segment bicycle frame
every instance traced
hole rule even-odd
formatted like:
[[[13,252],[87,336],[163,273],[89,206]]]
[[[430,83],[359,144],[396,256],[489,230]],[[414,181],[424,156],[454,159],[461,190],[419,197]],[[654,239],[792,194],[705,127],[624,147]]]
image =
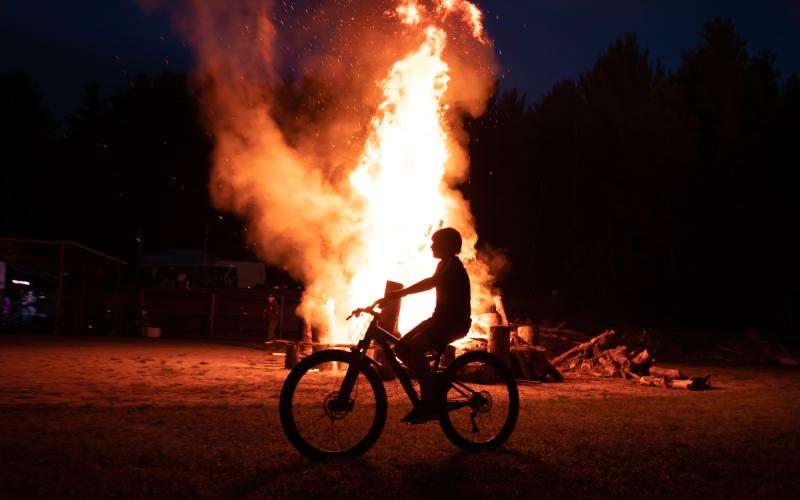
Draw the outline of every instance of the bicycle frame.
[[[415,409],[420,409],[421,396],[412,383],[413,374],[403,368],[398,353],[405,355],[400,337],[379,325],[380,312],[370,308],[354,310],[353,315],[366,312],[374,315],[362,339],[345,350],[320,351],[304,359],[291,371],[282,388],[279,407],[282,426],[291,443],[302,453],[310,458],[321,459],[361,455],[374,445],[384,428],[389,403],[384,385],[368,364],[394,372]],[[443,433],[459,448],[470,451],[495,448],[505,442],[513,431],[519,413],[519,397],[516,384],[508,367],[497,357],[481,351],[463,353],[442,369],[442,348],[426,356],[432,366],[433,414],[424,413],[424,418],[414,419],[412,414],[402,420],[413,424],[438,418]],[[347,364],[346,371],[326,374],[312,375],[299,396],[296,389],[310,372],[324,372],[332,361]],[[358,409],[364,409],[363,415],[352,422],[361,422],[369,416],[370,428],[353,427],[343,419]],[[372,345],[384,349],[385,358],[378,362],[367,354]],[[317,395],[306,394],[308,388]],[[336,379],[334,388],[329,384]],[[489,415],[496,407],[498,411]]]
[[[414,405],[418,403],[420,398],[413,386],[411,379],[401,365],[392,344],[397,345],[400,339],[388,331],[382,328],[378,323],[379,316],[374,316],[364,336],[351,351],[358,356],[360,361],[366,361],[379,366],[383,366],[375,360],[369,357],[366,353],[373,341],[381,347],[391,368],[398,378],[407,395]],[[357,366],[351,365],[343,381],[339,394],[340,402],[344,403],[349,400],[350,393],[353,388],[358,372]],[[433,358],[435,362],[431,372],[435,373],[438,369],[441,355],[437,354]]]
[[[398,378],[403,388],[414,406],[420,401],[420,397],[415,390],[412,382],[406,370],[402,367],[395,351],[390,345],[396,345],[401,339],[383,328],[378,324],[379,316],[372,313],[374,316],[363,338],[352,348],[351,352],[358,357],[359,361],[372,363],[378,366],[384,366],[365,354],[373,341],[382,348],[390,366]],[[350,394],[354,386],[358,371],[357,365],[350,365],[336,399],[337,404],[343,408],[351,408]],[[455,380],[448,380],[449,387],[453,387],[466,400],[458,402],[448,401],[447,406],[447,412],[469,405],[473,398],[481,396],[465,384]],[[438,371],[442,353],[437,353],[426,358],[435,361],[430,371],[433,377]]]

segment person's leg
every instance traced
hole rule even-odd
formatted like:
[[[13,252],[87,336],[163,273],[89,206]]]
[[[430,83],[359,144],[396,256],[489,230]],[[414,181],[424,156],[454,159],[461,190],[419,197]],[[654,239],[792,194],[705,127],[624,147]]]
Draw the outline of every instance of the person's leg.
[[[431,374],[425,354],[431,347],[428,335],[429,331],[425,328],[415,331],[416,327],[398,343],[396,351],[401,360],[412,370],[417,377],[420,384],[421,398],[424,401],[432,401],[431,380]]]
[[[275,334],[278,322],[277,319],[269,319],[268,322],[268,341],[271,341],[276,340],[276,334]]]
[[[424,327],[419,330],[410,332],[396,345],[396,352],[399,358],[412,370],[419,380],[420,388],[420,400],[402,420],[411,424],[423,423],[438,418],[439,409],[433,399],[432,378],[425,353],[431,346],[427,336],[428,332]]]

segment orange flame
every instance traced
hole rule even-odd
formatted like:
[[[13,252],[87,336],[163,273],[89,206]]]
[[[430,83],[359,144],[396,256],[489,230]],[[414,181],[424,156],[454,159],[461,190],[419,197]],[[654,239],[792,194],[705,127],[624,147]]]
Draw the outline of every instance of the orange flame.
[[[444,100],[450,78],[449,67],[442,57],[447,38],[445,31],[431,23],[424,30],[424,40],[419,48],[395,63],[381,84],[384,98],[371,122],[371,128],[357,166],[350,176],[351,183],[364,199],[364,207],[359,228],[364,244],[358,253],[361,265],[350,281],[346,297],[348,309],[367,304],[382,295],[385,278],[400,282],[407,286],[433,273],[435,262],[428,247],[431,233],[440,227],[455,224],[450,212],[454,209],[464,210],[460,196],[445,183],[446,166],[451,156],[445,113],[448,107]],[[399,321],[399,330],[404,333],[431,313],[435,300],[433,291],[404,298]],[[417,25],[424,12],[415,0],[408,0],[397,7],[396,11],[405,25]],[[475,284],[476,306],[490,294],[486,281],[485,270],[472,265],[471,279]],[[449,9],[468,9],[475,6],[468,2],[451,2]],[[474,257],[474,238],[467,238],[467,258]],[[339,340],[342,336],[334,323],[326,328]],[[475,229],[461,227],[468,237],[473,235]],[[473,27],[473,34],[479,39],[482,32]],[[441,3],[438,9],[448,9],[447,5]],[[480,22],[480,15],[469,19]]]
[[[489,42],[485,35],[483,25],[483,15],[481,10],[474,4],[466,0],[438,0],[438,5],[437,10],[445,15],[457,13],[461,16],[464,22],[468,23],[471,27],[474,38],[485,44]]]
[[[492,277],[487,265],[475,256],[477,237],[468,204],[454,186],[467,178],[466,137],[452,108],[475,115],[481,112],[491,89],[495,66],[490,43],[483,32],[481,11],[467,0],[400,0],[388,14],[374,8],[373,0],[362,0],[360,9],[332,1],[308,18],[331,27],[334,34],[328,52],[303,60],[305,72],[323,74],[337,100],[330,114],[309,133],[290,143],[272,116],[273,96],[264,93],[265,83],[274,78],[275,49],[284,21],[273,24],[261,0],[231,0],[227,2],[182,1],[185,8],[177,13],[178,25],[197,50],[207,115],[216,140],[211,186],[212,198],[217,206],[248,218],[251,240],[265,261],[281,267],[306,286],[299,314],[332,342],[351,341],[344,317],[352,310],[382,296],[386,279],[409,285],[433,273],[436,262],[429,249],[431,233],[442,225],[456,227],[465,239],[461,255],[471,279],[474,314],[492,304]],[[399,329],[404,332],[432,312],[435,297],[432,292],[404,298]],[[304,26],[311,40],[319,44],[318,30]]]
[[[350,290],[351,305],[362,304],[382,295],[384,282],[375,277],[384,277],[409,285],[432,273],[436,263],[427,247],[433,229],[446,222],[446,198],[448,189],[442,182],[449,154],[443,116],[444,106],[441,102],[449,81],[447,64],[440,58],[447,37],[443,31],[434,27],[428,27],[423,45],[416,51],[394,64],[382,86],[385,98],[372,121],[372,129],[357,167],[350,177],[352,184],[365,200],[365,210],[361,228],[366,243],[360,260],[364,263],[351,281]],[[399,329],[405,331],[424,318],[433,308],[434,296],[429,293],[404,299]]]
[[[421,19],[420,7],[415,0],[409,0],[404,3],[400,4],[395,10],[403,23],[410,25],[415,25],[419,23]]]

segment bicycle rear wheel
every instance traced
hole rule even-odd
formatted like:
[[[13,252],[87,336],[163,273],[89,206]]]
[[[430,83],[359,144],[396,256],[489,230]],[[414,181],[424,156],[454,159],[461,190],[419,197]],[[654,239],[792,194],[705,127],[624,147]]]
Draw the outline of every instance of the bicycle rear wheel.
[[[508,367],[497,357],[484,351],[473,351],[460,356],[453,361],[444,372],[445,385],[440,396],[444,401],[446,409],[440,417],[440,424],[445,435],[458,447],[470,451],[476,451],[495,448],[503,444],[510,436],[515,426],[519,412],[519,397],[516,381]]]
[[[303,455],[318,460],[358,456],[364,453],[374,445],[381,433],[387,416],[387,398],[382,382],[373,369],[365,363],[357,362],[354,353],[337,350],[319,351],[304,359],[291,371],[282,388],[279,405],[281,424],[288,439]],[[356,370],[357,376],[348,400],[342,405],[342,398],[337,398],[347,371],[352,368]]]

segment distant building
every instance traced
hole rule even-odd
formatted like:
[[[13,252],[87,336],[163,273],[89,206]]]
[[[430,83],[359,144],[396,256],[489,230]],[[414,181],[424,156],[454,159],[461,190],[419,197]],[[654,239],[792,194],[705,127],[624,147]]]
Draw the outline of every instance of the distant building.
[[[3,271],[0,280],[0,328],[15,331],[36,331],[58,333],[85,332],[89,330],[110,330],[114,319],[122,315],[117,300],[122,270],[127,266],[126,262],[75,242],[42,240],[14,237],[0,237],[0,261]]]
[[[263,262],[221,260],[215,255],[202,250],[190,249],[174,249],[156,253],[150,253],[143,255],[138,272],[138,279],[141,284],[169,287],[192,288],[263,288],[266,284],[266,266]]]

